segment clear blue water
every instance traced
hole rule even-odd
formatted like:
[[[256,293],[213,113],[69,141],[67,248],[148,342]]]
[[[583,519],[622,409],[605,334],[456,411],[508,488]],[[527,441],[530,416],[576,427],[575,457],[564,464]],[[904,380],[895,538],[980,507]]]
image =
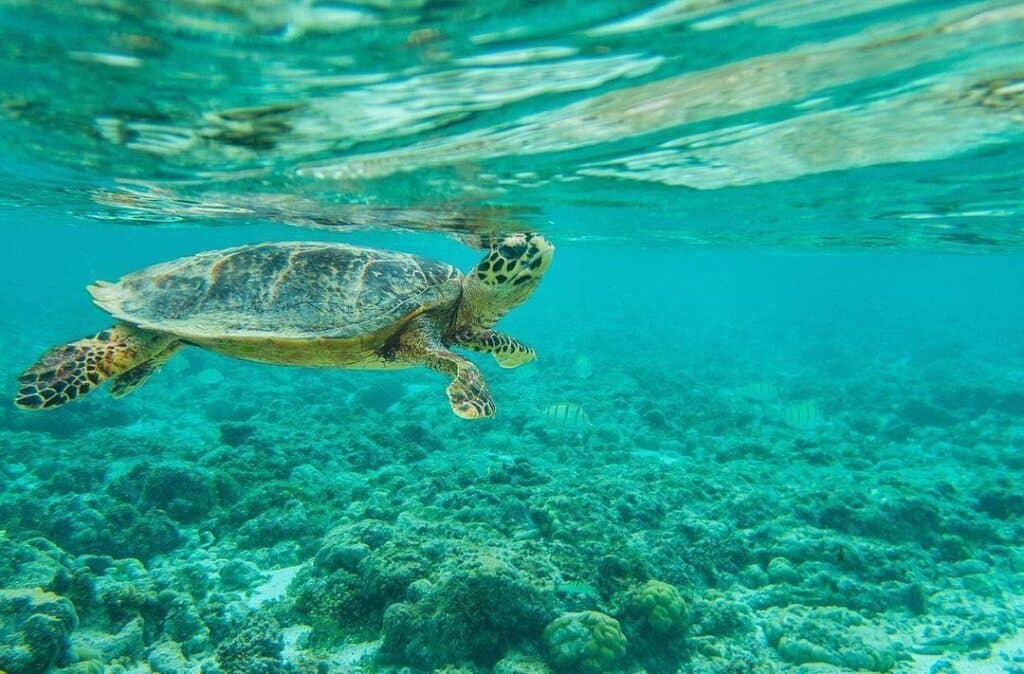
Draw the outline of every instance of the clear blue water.
[[[1024,671],[1024,300],[1024,3],[888,0],[704,0],[468,3],[421,0],[178,0],[171,2],[0,0],[0,219],[7,242],[0,271],[0,382],[12,401],[21,375],[49,347],[96,333],[113,321],[91,303],[85,285],[201,251],[268,241],[308,240],[404,251],[472,269],[482,241],[511,231],[541,231],[557,248],[541,286],[498,327],[537,350],[538,360],[509,371],[484,354],[461,351],[480,367],[498,409],[493,420],[459,420],[445,401],[446,378],[425,368],[380,372],[267,366],[188,347],[132,395],[116,399],[102,389],[53,411],[0,410],[0,672],[222,673],[707,674],[868,671],[1014,674]]]

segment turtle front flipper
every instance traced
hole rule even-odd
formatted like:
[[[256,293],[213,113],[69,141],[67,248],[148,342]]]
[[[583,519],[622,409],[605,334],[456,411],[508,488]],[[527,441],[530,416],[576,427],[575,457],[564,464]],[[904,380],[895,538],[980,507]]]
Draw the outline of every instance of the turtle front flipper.
[[[454,378],[446,390],[453,412],[458,416],[465,419],[489,418],[495,415],[495,405],[482,375],[477,367],[467,359],[449,351],[439,350],[427,353],[426,366]]]
[[[181,342],[172,342],[169,346],[152,358],[138,365],[115,377],[111,384],[110,393],[113,398],[121,398],[131,393],[145,384],[153,374],[157,372],[172,357],[184,346]]]
[[[18,379],[19,389],[14,403],[22,409],[46,409],[61,406],[89,392],[108,378],[118,376],[144,363],[163,351],[175,340],[172,336],[119,324],[93,336],[53,348],[44,354],[37,363],[23,373]]]
[[[481,352],[492,354],[500,366],[504,368],[514,368],[536,359],[536,353],[532,348],[505,334],[491,330],[483,330],[478,332],[464,332],[457,335],[455,343],[466,348]]]

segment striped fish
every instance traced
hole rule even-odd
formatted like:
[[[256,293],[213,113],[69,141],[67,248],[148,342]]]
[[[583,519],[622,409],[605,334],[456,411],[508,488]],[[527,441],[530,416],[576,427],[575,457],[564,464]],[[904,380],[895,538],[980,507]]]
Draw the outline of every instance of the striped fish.
[[[593,374],[593,366],[591,360],[586,356],[579,356],[575,361],[573,370],[576,376],[581,379],[589,379]]]
[[[772,401],[778,397],[778,389],[774,383],[766,381],[758,381],[749,383],[736,389],[740,396],[751,401],[762,402]]]
[[[569,402],[560,402],[550,406],[544,411],[543,416],[546,422],[552,427],[559,428],[565,430],[583,430],[591,425],[590,419],[583,408],[576,404]]]
[[[799,429],[807,429],[815,427],[824,421],[823,416],[817,404],[812,401],[803,401],[791,404],[783,408],[781,415],[784,422],[793,427]]]

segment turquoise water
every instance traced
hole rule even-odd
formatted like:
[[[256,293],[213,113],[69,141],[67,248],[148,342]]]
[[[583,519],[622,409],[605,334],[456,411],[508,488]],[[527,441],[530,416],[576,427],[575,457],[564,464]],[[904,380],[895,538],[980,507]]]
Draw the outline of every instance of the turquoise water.
[[[420,0],[0,1],[0,219],[7,242],[0,271],[0,383],[12,402],[21,376],[48,348],[98,333],[114,321],[93,304],[84,286],[197,252],[271,241],[315,241],[403,251],[473,270],[488,244],[511,232],[539,232],[557,247],[542,284],[497,327],[536,350],[537,360],[506,370],[489,355],[453,347],[478,367],[497,409],[494,419],[460,420],[445,397],[450,377],[423,367],[385,372],[273,366],[186,347],[130,396],[112,398],[109,385],[51,411],[0,407],[0,673],[149,674],[818,674],[848,672],[1019,674],[1024,671],[1024,191],[1024,3],[904,0],[703,0],[467,3]],[[312,296],[325,281],[316,272],[306,279]]]

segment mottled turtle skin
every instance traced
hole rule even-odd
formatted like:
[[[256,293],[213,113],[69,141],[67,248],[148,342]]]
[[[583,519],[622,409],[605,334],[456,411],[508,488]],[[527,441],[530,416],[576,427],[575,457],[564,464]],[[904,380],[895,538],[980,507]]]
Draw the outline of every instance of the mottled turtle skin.
[[[537,234],[514,234],[490,243],[488,254],[465,276],[450,265],[402,253],[331,243],[303,242],[267,243],[206,252],[160,264],[127,275],[115,283],[98,282],[88,288],[95,302],[120,322],[94,336],[53,348],[20,376],[16,404],[23,409],[49,409],[66,404],[112,378],[111,393],[118,398],[139,388],[170,358],[186,345],[198,346],[230,356],[269,363],[320,367],[378,369],[426,366],[453,379],[446,390],[453,412],[464,418],[492,417],[496,409],[480,372],[472,362],[450,350],[454,345],[492,354],[502,367],[517,367],[535,358],[533,349],[491,328],[505,313],[531,296],[551,262],[554,246]]]

